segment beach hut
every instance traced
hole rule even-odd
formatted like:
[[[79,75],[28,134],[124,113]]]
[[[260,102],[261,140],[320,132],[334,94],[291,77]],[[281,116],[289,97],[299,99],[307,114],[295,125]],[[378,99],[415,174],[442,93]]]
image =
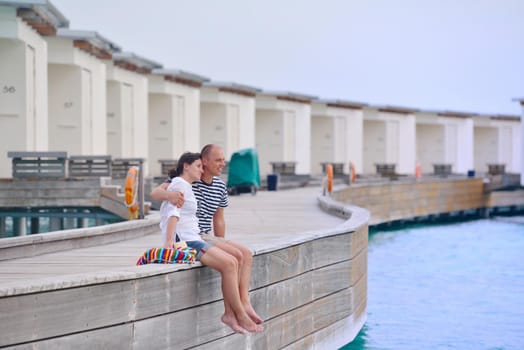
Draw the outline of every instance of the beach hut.
[[[201,93],[200,138],[201,146],[211,143],[222,146],[227,160],[230,160],[232,154],[240,149],[251,148],[255,147],[255,100],[256,94],[261,92],[259,88],[234,83],[212,82],[206,82],[202,88]]]
[[[196,152],[200,150],[200,90],[203,83],[209,80],[208,78],[182,70],[168,69],[154,69],[149,76],[149,155],[148,159],[150,174],[157,176],[159,175],[166,176],[165,170],[162,170],[162,165],[172,164],[185,151],[191,151]]]
[[[519,167],[521,178],[521,186],[524,186],[524,98],[513,99],[521,104],[521,110],[522,111],[520,121],[520,146],[519,144],[520,151],[519,149],[520,157],[520,167]]]
[[[497,173],[502,172],[519,173],[521,170],[521,133],[520,116],[514,115],[478,115],[473,117],[474,131],[474,167],[475,171],[480,173],[491,172]]]
[[[46,37],[55,35],[58,29],[69,25],[68,20],[50,3],[46,1],[0,1],[0,74],[2,82],[0,86],[0,149],[0,177],[11,177],[11,161],[7,156],[7,151],[48,151],[48,97],[47,78],[48,74]]]
[[[349,174],[349,165],[351,161],[354,165],[357,172],[362,172],[363,132],[363,108],[365,104],[355,102],[338,100],[318,100],[312,102],[311,135],[311,174],[321,175],[326,163],[332,163],[336,165],[335,169],[338,169],[345,174]]]
[[[437,112],[438,120],[444,127],[443,131],[444,139],[443,145],[444,145],[443,157],[445,163],[451,164],[453,173],[466,174],[474,168],[474,154],[473,149],[474,145],[473,130],[473,117],[475,113],[451,111]]]
[[[140,158],[145,159],[149,156],[148,111],[148,102],[149,94],[148,75],[155,69],[160,68],[161,64],[129,52],[115,52],[112,56],[112,61],[107,62],[107,133],[108,153],[114,158]]]
[[[275,172],[293,175],[309,175],[311,170],[311,102],[317,97],[289,92],[263,92],[256,95],[255,134],[256,147],[258,151],[261,176]]]
[[[107,153],[106,102],[106,62],[112,59],[112,53],[121,49],[94,31],[74,30],[60,28],[55,37],[47,37],[48,49],[49,128],[49,150],[66,151],[70,154],[81,155],[95,155]]]
[[[422,173],[441,175],[447,175],[451,173],[467,173],[467,171],[472,169],[473,153],[471,119],[474,113],[457,112],[447,111],[421,111],[415,112],[416,118],[416,160],[420,163]]]
[[[367,174],[383,171],[379,169],[386,169],[386,173],[411,174],[414,172],[415,164],[415,127],[415,115],[416,109],[392,106],[368,106],[363,109],[364,114],[363,131],[363,172]]]

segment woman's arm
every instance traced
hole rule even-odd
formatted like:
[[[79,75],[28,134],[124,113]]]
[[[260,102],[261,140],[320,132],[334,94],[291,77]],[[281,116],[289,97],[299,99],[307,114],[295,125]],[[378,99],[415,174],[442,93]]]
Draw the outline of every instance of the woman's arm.
[[[175,234],[176,226],[178,221],[178,217],[174,216],[170,216],[167,222],[166,233],[166,239],[164,243],[164,247],[167,248],[173,248],[173,246],[175,242]]]

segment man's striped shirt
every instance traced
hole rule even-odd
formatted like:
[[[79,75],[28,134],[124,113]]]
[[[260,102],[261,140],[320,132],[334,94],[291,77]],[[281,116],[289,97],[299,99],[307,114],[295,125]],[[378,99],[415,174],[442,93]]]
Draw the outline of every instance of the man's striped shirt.
[[[227,187],[223,181],[218,177],[214,176],[211,184],[208,184],[200,180],[192,184],[193,190],[198,203],[197,214],[199,225],[201,232],[210,233],[212,229],[212,223],[213,217],[218,208],[224,208],[229,205]]]

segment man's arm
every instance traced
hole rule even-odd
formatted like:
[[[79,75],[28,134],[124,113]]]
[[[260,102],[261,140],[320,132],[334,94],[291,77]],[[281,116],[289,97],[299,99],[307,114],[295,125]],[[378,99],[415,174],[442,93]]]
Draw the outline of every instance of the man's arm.
[[[224,238],[225,236],[225,223],[224,212],[224,208],[218,208],[213,216],[213,228],[214,234],[215,236]]]
[[[183,193],[176,191],[168,191],[167,189],[169,185],[168,183],[163,183],[153,189],[150,195],[153,200],[160,201],[168,200],[171,203],[179,208],[183,206],[184,202],[184,197]]]

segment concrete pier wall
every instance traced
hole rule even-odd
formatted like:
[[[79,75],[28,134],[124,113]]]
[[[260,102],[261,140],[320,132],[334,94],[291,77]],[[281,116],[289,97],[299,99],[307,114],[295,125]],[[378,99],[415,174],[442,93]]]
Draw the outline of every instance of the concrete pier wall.
[[[485,192],[484,180],[480,178],[455,179],[451,178],[446,179],[441,178],[429,180],[398,182],[390,181],[373,184],[354,184],[334,192],[332,197],[337,201],[362,207],[367,209],[371,212],[370,226],[398,220],[405,220],[432,215],[451,214],[476,209],[480,210],[503,206],[524,206],[524,190],[492,192]]]
[[[0,285],[0,348],[33,349],[77,348],[148,349],[188,348],[209,349],[281,348],[292,349],[335,349],[354,339],[366,320],[367,292],[367,259],[368,225],[418,217],[502,206],[524,206],[524,190],[485,193],[483,179],[454,179],[450,178],[405,183],[394,181],[338,188],[330,197],[318,196],[318,203],[323,210],[348,220],[331,229],[293,234],[255,246],[250,294],[253,305],[265,322],[265,332],[245,336],[234,334],[219,321],[223,309],[219,274],[197,263],[193,265],[149,265],[137,267],[127,263],[111,270],[41,278],[29,282],[16,280]],[[132,239],[141,236],[149,242],[158,241],[158,217],[156,213],[145,220],[124,222],[119,224],[0,240],[0,256],[9,258],[0,267],[0,271],[9,272],[9,263],[18,264],[21,257],[40,259],[41,254],[122,241],[132,247]],[[109,246],[102,247],[114,261],[120,253]],[[370,211],[354,206],[358,202]],[[78,256],[86,258],[90,255],[85,252]]]
[[[197,263],[193,265],[149,265],[138,267],[130,266],[124,270],[108,272],[104,274],[69,276],[66,282],[63,278],[50,279],[22,288],[18,282],[0,286],[0,347],[23,349],[89,348],[138,349],[198,348],[202,349],[287,348],[293,349],[312,348],[337,348],[352,340],[364,324],[366,316],[368,211],[354,207],[350,219],[335,229],[329,231],[291,235],[287,243],[273,243],[255,251],[250,293],[253,305],[265,322],[265,332],[245,336],[234,334],[220,322],[223,307],[219,273]],[[142,221],[141,231],[158,230],[158,217]],[[20,242],[28,237],[17,237]],[[117,225],[130,225],[131,221]]]

